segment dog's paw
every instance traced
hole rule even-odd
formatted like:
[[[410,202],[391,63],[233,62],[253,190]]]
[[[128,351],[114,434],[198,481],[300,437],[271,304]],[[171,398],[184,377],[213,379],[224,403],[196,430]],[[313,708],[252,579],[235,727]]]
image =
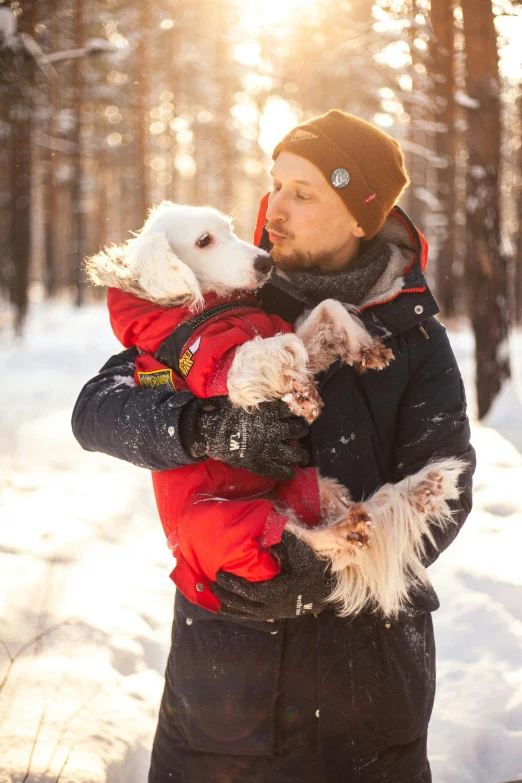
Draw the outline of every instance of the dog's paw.
[[[297,381],[293,383],[291,391],[284,395],[282,399],[288,406],[291,412],[298,416],[303,417],[308,423],[312,423],[319,416],[324,404],[317,390],[313,384],[302,384]]]
[[[412,490],[411,497],[411,501],[415,509],[423,515],[436,513],[444,499],[444,484],[442,474],[438,471],[432,471]]]
[[[354,366],[360,374],[370,369],[381,370],[388,366],[394,355],[391,349],[387,348],[379,337],[374,337],[370,347],[361,347],[360,351],[354,362]]]
[[[328,532],[335,537],[338,548],[343,549],[349,548],[356,552],[369,547],[371,532],[372,520],[363,503],[351,503],[348,508],[346,517],[328,528]]]

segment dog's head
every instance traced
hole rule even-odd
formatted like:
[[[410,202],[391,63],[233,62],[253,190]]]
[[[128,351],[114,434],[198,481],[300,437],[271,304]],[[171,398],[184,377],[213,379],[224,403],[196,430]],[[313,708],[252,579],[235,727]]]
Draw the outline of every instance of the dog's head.
[[[87,270],[93,282],[123,289],[164,306],[186,303],[196,306],[202,302],[202,294],[210,292],[226,295],[235,290],[254,290],[266,281],[271,265],[268,255],[256,247],[238,239],[233,232],[231,220],[213,208],[178,205],[171,202],[163,202],[150,212],[147,220],[140,233],[123,245],[106,249],[87,261]]]

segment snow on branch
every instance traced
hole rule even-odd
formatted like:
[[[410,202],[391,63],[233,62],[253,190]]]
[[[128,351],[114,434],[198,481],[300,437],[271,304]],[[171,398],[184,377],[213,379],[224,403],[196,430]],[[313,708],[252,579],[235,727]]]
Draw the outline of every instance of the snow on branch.
[[[112,54],[116,52],[117,48],[111,43],[103,39],[96,38],[88,40],[85,47],[60,51],[45,55],[45,59],[46,63],[54,63],[72,59],[76,59],[92,55],[105,53]]]
[[[418,90],[414,90],[411,92],[401,92],[400,98],[403,103],[423,107],[428,109],[435,110],[436,106],[435,102],[426,94]]]
[[[424,131],[428,133],[447,133],[448,127],[446,123],[432,121],[421,119],[416,119],[411,121],[411,123],[416,129]]]
[[[77,150],[77,145],[74,143],[66,139],[56,138],[40,132],[36,134],[33,139],[36,144],[42,147],[67,154],[74,154]]]
[[[38,62],[43,60],[45,56],[40,46],[32,36],[26,33],[17,33],[17,26],[16,17],[10,8],[0,8],[0,46],[15,51],[19,51],[22,49],[33,59]]]
[[[401,146],[404,150],[425,159],[432,166],[437,169],[446,169],[449,164],[448,160],[444,157],[438,156],[430,149],[420,144],[412,142],[406,138],[401,141]]]
[[[459,105],[466,108],[475,110],[480,108],[480,102],[477,100],[471,97],[462,91],[456,91],[454,97],[455,102]]]
[[[7,47],[10,47],[14,41],[16,34],[16,18],[10,8],[0,8],[0,44]]]
[[[88,39],[84,47],[59,51],[48,54],[44,53],[37,41],[30,35],[26,33],[17,33],[16,17],[11,9],[0,7],[0,47],[16,50],[23,48],[43,69],[47,65],[68,60],[106,53],[111,54],[117,52],[117,47],[105,39],[97,38]]]
[[[41,62],[45,60],[45,56],[43,51],[39,45],[34,38],[30,35],[26,33],[23,33],[19,35],[23,46],[28,54],[38,62]]]
[[[439,212],[443,210],[443,206],[438,198],[430,191],[426,188],[422,187],[414,187],[414,193],[417,199],[424,203],[430,211],[435,212]]]

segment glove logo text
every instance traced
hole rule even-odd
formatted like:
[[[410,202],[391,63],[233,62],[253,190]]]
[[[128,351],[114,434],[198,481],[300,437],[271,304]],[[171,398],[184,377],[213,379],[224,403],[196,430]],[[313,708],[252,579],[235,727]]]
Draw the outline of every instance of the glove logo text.
[[[231,435],[230,438],[230,443],[229,450],[232,451],[238,451],[240,448],[240,440],[241,434],[242,433],[238,432],[236,433]]]
[[[313,603],[308,603],[303,605],[302,599],[302,595],[298,595],[296,605],[296,616],[300,615],[307,612],[311,612],[313,609]]]

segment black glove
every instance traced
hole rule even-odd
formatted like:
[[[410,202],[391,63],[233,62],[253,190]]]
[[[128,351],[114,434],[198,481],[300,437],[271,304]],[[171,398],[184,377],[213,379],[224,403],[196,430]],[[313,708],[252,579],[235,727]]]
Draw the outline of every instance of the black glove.
[[[281,565],[281,572],[270,580],[253,582],[223,571],[218,572],[215,583],[210,587],[223,604],[220,613],[237,619],[263,621],[274,619],[285,619],[322,611],[326,605],[326,599],[333,589],[333,585],[328,563],[320,559],[308,545],[288,532],[284,532],[280,543],[270,549],[279,558]]]
[[[291,414],[287,405],[279,400],[263,403],[250,414],[233,405],[225,395],[204,400],[196,399],[187,405],[182,417],[181,428],[181,438],[186,449],[193,458],[211,457],[234,467],[240,467],[258,475],[279,480],[291,479],[295,473],[295,465],[307,465],[308,455],[305,449],[297,445],[290,445],[290,441],[298,440],[307,434],[308,426],[304,420]]]

